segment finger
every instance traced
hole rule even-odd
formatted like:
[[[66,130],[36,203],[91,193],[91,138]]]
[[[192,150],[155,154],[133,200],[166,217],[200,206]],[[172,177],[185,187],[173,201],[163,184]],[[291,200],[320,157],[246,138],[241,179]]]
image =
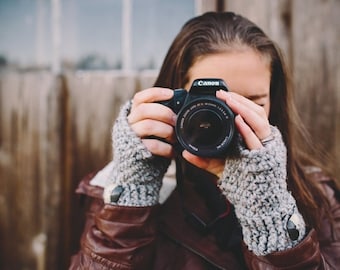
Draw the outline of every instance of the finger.
[[[262,118],[267,118],[266,112],[265,111],[262,106],[259,105],[245,97],[240,95],[236,93],[223,91],[218,91],[217,94],[218,98],[219,96],[229,105],[230,102],[230,106],[234,107],[234,112],[239,115],[242,109],[243,108],[247,108],[253,113],[255,113]]]
[[[173,90],[167,88],[153,87],[154,88],[149,88],[136,93],[133,98],[132,109],[142,103],[151,103],[153,102],[167,100],[173,97]]]
[[[233,99],[247,107],[248,107],[262,117],[268,118],[267,117],[267,115],[263,107],[259,105],[253,101],[241,95],[234,92],[225,92],[227,93],[226,95],[231,97]]]
[[[173,126],[167,124],[159,121],[148,119],[147,120],[143,120],[131,125],[131,127],[133,130],[137,135],[138,136],[142,138],[146,138],[151,136],[155,136],[156,137],[161,138],[170,143],[174,143],[175,141],[175,137],[174,130]]]
[[[263,108],[252,101],[240,95],[233,93],[222,91],[218,91],[216,95],[220,98],[225,101],[235,114],[241,115],[243,119],[255,133],[257,137],[261,139],[265,138],[269,136],[271,132],[269,122],[266,114]]]
[[[261,142],[260,140],[249,126],[243,119],[242,116],[238,115],[235,118],[235,124],[237,128],[238,131],[243,138],[248,149],[252,150],[257,149],[259,149],[263,147]]]
[[[164,157],[169,158],[173,158],[174,156],[174,151],[172,145],[169,144],[156,139],[142,139],[142,141],[146,147],[151,153],[155,155]]]
[[[176,122],[176,114],[169,108],[161,104],[157,103],[142,103],[133,108],[128,116],[128,121],[131,125],[139,121],[146,119],[152,119],[160,121],[168,124],[174,126]]]

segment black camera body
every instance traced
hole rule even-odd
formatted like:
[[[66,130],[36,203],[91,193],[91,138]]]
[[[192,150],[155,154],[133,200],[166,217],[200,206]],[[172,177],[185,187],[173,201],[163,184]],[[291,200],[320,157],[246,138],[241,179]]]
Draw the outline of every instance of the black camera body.
[[[172,99],[159,102],[173,110],[177,115],[177,119],[175,129],[177,140],[181,147],[198,156],[205,157],[225,157],[232,148],[231,145],[235,135],[235,131],[234,114],[227,104],[216,97],[216,91],[221,90],[228,91],[227,85],[222,79],[208,78],[197,79],[193,82],[189,91],[182,89],[178,89],[174,90],[174,95]]]

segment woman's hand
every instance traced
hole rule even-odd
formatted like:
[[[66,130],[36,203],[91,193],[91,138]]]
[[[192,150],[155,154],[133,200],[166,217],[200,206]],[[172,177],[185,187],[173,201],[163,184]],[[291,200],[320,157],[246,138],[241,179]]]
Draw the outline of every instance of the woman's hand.
[[[237,116],[235,117],[235,121],[236,127],[238,131],[244,140],[246,145],[249,150],[259,149],[263,147],[263,145],[261,141],[267,138],[271,135],[271,131],[267,113],[266,112],[263,107],[248,99],[236,93],[232,92],[228,92],[220,90],[216,94],[216,96],[227,103],[227,104]]]
[[[263,107],[248,99],[236,93],[223,91],[221,90],[216,93],[217,98],[223,100],[232,110],[237,115],[235,118],[235,124],[238,131],[242,137],[246,145],[249,150],[259,149],[263,147],[263,145],[261,141],[267,138],[271,135],[271,131],[267,114]],[[194,155],[185,150],[182,155],[187,161],[220,177],[225,165],[225,160],[221,159],[202,158]]]
[[[165,88],[161,88],[153,87],[136,93],[133,99],[132,107],[128,117],[128,121],[133,131],[140,137],[147,148],[152,154],[168,158],[172,158],[174,154],[172,145],[175,141],[175,135],[174,128],[176,119],[176,115],[170,108],[155,102],[171,99],[173,96],[173,90]],[[156,139],[161,138],[162,140]]]

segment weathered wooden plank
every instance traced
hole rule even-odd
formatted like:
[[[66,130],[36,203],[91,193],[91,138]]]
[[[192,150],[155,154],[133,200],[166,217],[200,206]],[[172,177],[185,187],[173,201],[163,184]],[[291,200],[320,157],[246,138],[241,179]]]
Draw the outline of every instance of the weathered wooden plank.
[[[28,74],[10,74],[1,78],[0,99],[0,115],[1,119],[0,138],[0,193],[1,203],[0,214],[2,238],[1,243],[3,269],[37,269],[38,260],[45,261],[46,249],[48,245],[50,253],[55,255],[59,241],[55,241],[59,228],[60,192],[61,158],[60,154],[61,144],[59,130],[61,121],[58,98],[60,94],[57,79],[50,74],[44,73]],[[39,250],[34,250],[32,244],[40,242]]]
[[[340,8],[340,2],[332,0],[310,0],[307,8],[304,1],[292,1],[292,28],[293,58],[292,67],[294,75],[294,81],[299,112],[312,135],[316,147],[319,145],[335,159],[332,160],[340,160],[340,116],[339,112],[340,104],[340,82],[339,78],[340,72],[339,39],[340,41],[340,20],[339,16]],[[338,177],[340,176],[340,169],[337,162],[333,162],[334,169],[336,169]]]
[[[110,135],[113,122],[119,111],[121,105],[132,96],[136,88],[136,74],[126,75],[114,72],[104,73],[92,73],[80,72],[73,75],[69,74],[66,77],[66,87],[69,94],[69,102],[71,119],[71,129],[73,145],[73,151],[76,155],[75,158],[81,163],[77,164],[73,163],[74,166],[84,172],[84,173],[103,165],[103,161],[111,157],[111,139]],[[97,155],[91,155],[93,149]],[[86,151],[81,154],[76,151]],[[87,164],[92,164],[90,169]],[[110,142],[110,148],[106,145]]]
[[[235,12],[246,17],[261,27],[267,35],[277,43],[286,55],[289,61],[290,55],[290,0],[277,0],[273,1],[263,0],[240,0],[236,1],[230,0],[225,0],[225,6],[226,10]]]
[[[218,0],[208,0],[210,1],[202,0],[195,0],[195,13],[197,14],[201,14],[205,12],[212,11],[214,11],[218,9]]]
[[[147,71],[142,71],[138,76],[137,80],[137,84],[136,91],[138,91],[149,88],[153,86],[156,80],[158,73],[158,71],[153,70],[149,70]]]

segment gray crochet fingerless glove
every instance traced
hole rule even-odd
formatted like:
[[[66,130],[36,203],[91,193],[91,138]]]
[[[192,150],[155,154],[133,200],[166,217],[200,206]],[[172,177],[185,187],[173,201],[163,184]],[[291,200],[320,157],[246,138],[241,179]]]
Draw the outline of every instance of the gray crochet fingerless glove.
[[[287,189],[286,180],[287,175],[286,168],[286,148],[282,140],[279,130],[275,127],[271,127],[273,139],[266,144],[263,148],[256,150],[248,150],[244,146],[240,146],[240,157],[227,159],[225,165],[224,171],[219,183],[221,190],[234,206],[236,215],[242,227],[243,239],[249,249],[257,255],[265,255],[277,251],[281,251],[292,247],[298,243],[304,236],[305,232],[305,225],[302,217],[298,211],[295,200]],[[299,234],[297,239],[293,241],[289,236],[287,230],[287,224],[292,216],[298,221],[296,225]]]
[[[104,199],[105,203],[113,203],[118,205],[133,206],[149,206],[157,204],[159,199],[159,194],[162,183],[162,179],[170,163],[169,159],[153,155],[145,146],[142,141],[131,128],[128,122],[127,117],[131,108],[131,102],[127,102],[121,109],[120,113],[114,124],[112,135],[113,147],[113,170],[109,181],[104,189]],[[111,200],[114,196],[114,201]]]

